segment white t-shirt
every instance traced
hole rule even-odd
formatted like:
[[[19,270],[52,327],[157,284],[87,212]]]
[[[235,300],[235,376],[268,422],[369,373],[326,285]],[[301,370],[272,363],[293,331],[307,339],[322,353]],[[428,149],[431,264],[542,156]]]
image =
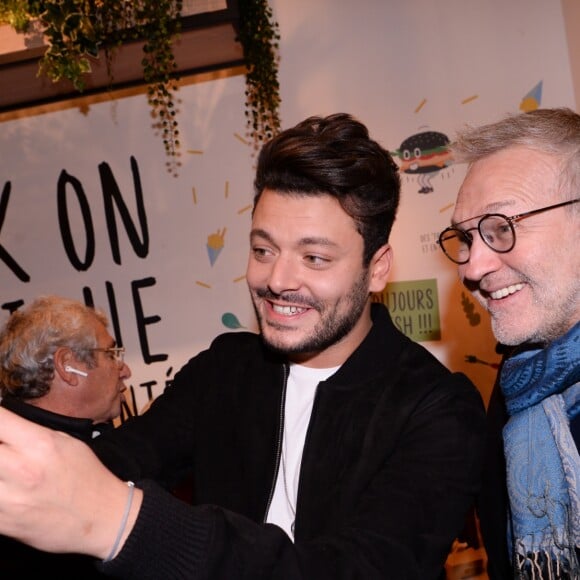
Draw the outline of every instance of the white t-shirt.
[[[291,363],[286,392],[284,425],[281,458],[274,493],[266,521],[277,525],[283,529],[292,540],[294,540],[293,529],[294,525],[301,461],[306,434],[311,415],[314,398],[318,383],[326,379],[336,372],[339,367],[317,369]]]

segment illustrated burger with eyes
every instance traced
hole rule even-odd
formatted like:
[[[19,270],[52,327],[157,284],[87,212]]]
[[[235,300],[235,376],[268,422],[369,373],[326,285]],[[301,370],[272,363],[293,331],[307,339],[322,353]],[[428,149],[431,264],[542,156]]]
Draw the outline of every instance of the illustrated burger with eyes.
[[[452,164],[453,160],[448,148],[450,142],[447,136],[441,132],[431,131],[425,131],[411,136],[404,140],[398,149],[390,153],[401,160],[400,167],[401,171],[408,174],[419,174],[420,193],[429,193],[433,191],[430,181],[433,174]]]

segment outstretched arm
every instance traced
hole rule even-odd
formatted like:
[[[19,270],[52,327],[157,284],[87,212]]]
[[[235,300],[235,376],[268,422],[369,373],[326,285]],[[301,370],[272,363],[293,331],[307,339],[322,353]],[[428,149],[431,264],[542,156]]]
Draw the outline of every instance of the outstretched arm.
[[[23,419],[0,407],[0,533],[17,539],[39,549],[51,552],[71,552],[87,554],[103,559],[111,557],[111,551],[119,538],[115,552],[119,551],[134,525],[142,502],[142,490],[132,489],[106,469],[87,445],[63,433],[50,430]],[[131,504],[126,514],[126,525],[120,530],[132,490]]]

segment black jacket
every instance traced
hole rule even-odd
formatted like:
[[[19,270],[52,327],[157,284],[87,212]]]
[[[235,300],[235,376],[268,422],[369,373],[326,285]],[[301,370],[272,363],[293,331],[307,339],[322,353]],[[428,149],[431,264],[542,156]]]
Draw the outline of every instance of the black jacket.
[[[514,576],[508,551],[507,532],[509,503],[506,480],[506,465],[503,446],[502,430],[508,418],[504,400],[497,381],[489,402],[487,414],[487,437],[486,450],[481,492],[477,500],[477,511],[479,518],[482,538],[487,556],[487,572],[490,580],[513,580]]]
[[[37,550],[7,537],[0,536],[0,579],[7,580],[35,577],[40,573],[49,577],[53,576],[63,580],[90,580],[98,578],[102,579],[108,577],[98,571],[95,565],[95,559],[87,556],[74,554],[51,554]],[[104,424],[95,426],[90,419],[78,419],[50,412],[28,404],[8,395],[2,398],[0,405],[24,418],[51,429],[65,432],[83,441],[88,442],[99,433],[113,428],[112,424]]]
[[[259,336],[245,332],[220,335],[208,349],[189,361],[147,412],[93,442],[99,457],[123,479],[171,481],[171,473],[191,466],[195,507],[184,504],[149,481],[139,483],[145,490],[143,506],[134,529],[118,557],[102,567],[125,578],[298,579],[439,579],[452,542],[462,529],[465,516],[479,490],[484,442],[484,407],[479,393],[463,374],[451,374],[428,351],[396,330],[384,306],[373,305],[373,327],[364,341],[336,373],[318,386],[305,443],[299,486],[294,544],[278,526],[264,523],[278,468],[285,385],[284,362],[265,348]]]

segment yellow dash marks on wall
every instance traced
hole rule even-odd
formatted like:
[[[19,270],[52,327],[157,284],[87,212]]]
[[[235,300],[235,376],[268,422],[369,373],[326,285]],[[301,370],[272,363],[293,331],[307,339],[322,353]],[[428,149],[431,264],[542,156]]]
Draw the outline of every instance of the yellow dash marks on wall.
[[[414,112],[417,113],[422,109],[425,104],[426,104],[427,100],[424,98],[416,108]]]
[[[462,100],[461,103],[462,104],[466,104],[477,99],[478,97],[478,95],[473,95],[467,98]]]
[[[241,214],[248,211],[252,209],[252,205],[248,205],[240,209],[240,210],[236,213]]]
[[[229,181],[226,181],[225,184],[225,197],[227,200],[229,193]]]
[[[451,203],[443,207],[438,211],[441,213],[442,213],[448,210],[449,209],[453,208],[455,204],[454,202]]]
[[[197,202],[196,192],[196,188],[194,187],[192,187],[192,193],[193,203],[196,204]]]
[[[200,155],[204,153],[203,152],[202,150],[194,150],[190,149],[186,151],[188,152],[187,153],[196,155]]]
[[[243,275],[236,278],[234,278],[233,282],[236,283],[245,280],[246,276],[244,275]]]
[[[208,284],[201,281],[196,281],[196,284],[199,286],[206,288],[211,289],[211,285]]]
[[[248,145],[249,145],[249,142],[240,135],[238,133],[234,133],[234,137],[243,143],[243,144]]]

